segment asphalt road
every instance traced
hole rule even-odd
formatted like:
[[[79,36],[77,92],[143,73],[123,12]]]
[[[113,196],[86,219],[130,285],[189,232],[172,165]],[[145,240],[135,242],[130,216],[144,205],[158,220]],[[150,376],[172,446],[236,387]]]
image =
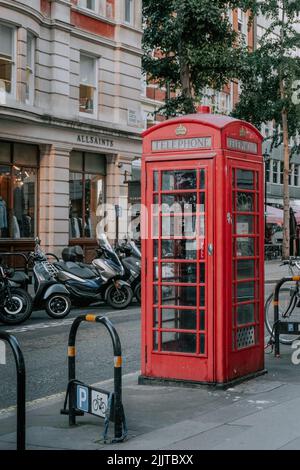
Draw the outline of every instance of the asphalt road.
[[[123,358],[123,374],[129,373],[140,369],[140,308],[137,304],[124,311],[114,310],[106,306],[97,309],[93,308],[72,310],[68,317],[59,321],[49,318],[45,312],[34,312],[30,320],[21,325],[15,326],[0,325],[0,331],[9,331],[18,339],[24,355],[26,366],[27,401],[30,401],[65,391],[67,383],[67,350],[68,336],[72,319],[83,313],[93,313],[106,315],[113,322],[121,339]],[[103,326],[84,322],[80,325],[77,336],[77,378],[89,384],[113,378],[113,350],[109,334]],[[14,361],[10,348],[6,347],[6,365],[0,365],[0,410],[16,404],[16,375]]]
[[[6,325],[0,325],[0,331],[8,331],[15,335],[21,346],[25,359],[27,374],[27,401],[30,401],[65,391],[67,384],[67,345],[70,326],[73,320],[78,314],[87,313],[97,313],[107,315],[114,324],[117,330],[121,340],[123,356],[123,374],[134,372],[140,369],[140,307],[135,305],[124,311],[111,310],[107,305],[97,309],[93,308],[72,310],[69,316],[61,321],[52,319],[44,312],[34,312],[30,320],[21,325],[11,327]],[[79,329],[77,337],[77,378],[90,384],[113,378],[113,352],[110,338],[105,329],[99,325],[82,323]],[[7,347],[6,365],[0,365],[0,410],[15,404],[16,400],[16,377],[14,361],[11,351]],[[265,296],[269,295],[274,286],[269,284],[265,286]]]

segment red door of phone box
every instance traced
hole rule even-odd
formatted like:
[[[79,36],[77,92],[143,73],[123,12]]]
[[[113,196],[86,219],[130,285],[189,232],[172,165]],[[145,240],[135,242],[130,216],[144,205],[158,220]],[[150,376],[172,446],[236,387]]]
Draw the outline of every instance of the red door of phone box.
[[[199,113],[169,120],[148,129],[143,135],[142,186],[142,371],[140,383],[152,379],[222,384],[263,372],[264,366],[264,200],[262,136],[251,124],[225,116]]]

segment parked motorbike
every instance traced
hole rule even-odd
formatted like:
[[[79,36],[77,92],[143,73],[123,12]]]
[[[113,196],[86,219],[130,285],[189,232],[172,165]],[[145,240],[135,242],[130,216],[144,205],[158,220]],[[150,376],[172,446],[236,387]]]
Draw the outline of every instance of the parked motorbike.
[[[118,309],[126,308],[131,302],[133,295],[132,289],[128,283],[121,279],[124,275],[124,269],[118,257],[104,235],[99,240],[99,248],[97,251],[97,257],[93,260],[92,265],[83,264],[83,252],[80,246],[65,248],[62,253],[63,261],[54,264],[58,270],[56,277],[67,289],[72,300],[76,305],[85,306],[104,300],[112,307]]]
[[[12,285],[12,280],[15,274],[14,269],[6,269],[2,266],[0,266],[0,321],[6,324],[14,325],[22,323],[29,318],[32,312],[33,303],[30,295],[23,289]]]
[[[64,285],[58,281],[56,275],[58,270],[54,263],[50,263],[46,255],[41,248],[40,244],[40,240],[36,237],[34,251],[29,256],[29,260],[33,260],[33,268],[34,290],[35,294],[34,299],[34,308],[37,309],[44,307],[48,315],[53,318],[58,319],[64,318],[69,314],[71,307],[71,302],[69,292]]]
[[[117,245],[116,251],[123,265],[125,272],[124,279],[129,282],[136,298],[139,303],[141,303],[141,253],[139,249],[134,241],[129,241],[125,240],[125,242],[121,244]]]

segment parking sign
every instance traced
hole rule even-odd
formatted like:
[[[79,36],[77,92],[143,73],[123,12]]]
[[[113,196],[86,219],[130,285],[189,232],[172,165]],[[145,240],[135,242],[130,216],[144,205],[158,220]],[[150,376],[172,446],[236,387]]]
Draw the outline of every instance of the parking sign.
[[[89,411],[89,398],[88,387],[83,386],[81,385],[77,385],[77,408],[82,411],[87,412]]]

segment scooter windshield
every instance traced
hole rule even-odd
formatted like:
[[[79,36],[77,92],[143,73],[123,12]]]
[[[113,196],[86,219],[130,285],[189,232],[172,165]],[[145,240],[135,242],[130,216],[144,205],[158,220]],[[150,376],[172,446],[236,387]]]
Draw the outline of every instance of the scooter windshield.
[[[140,250],[134,241],[130,241],[130,245],[132,253],[133,256],[137,258],[141,258],[141,252]]]
[[[107,238],[105,234],[101,234],[98,239],[98,243],[101,248],[107,250],[105,251],[109,251],[113,252],[113,249]]]
[[[117,265],[119,271],[120,271],[121,274],[123,271],[122,263],[120,262],[119,258],[109,242],[105,234],[101,234],[98,239],[98,243],[101,249],[104,251],[106,258],[110,259],[115,265]]]

